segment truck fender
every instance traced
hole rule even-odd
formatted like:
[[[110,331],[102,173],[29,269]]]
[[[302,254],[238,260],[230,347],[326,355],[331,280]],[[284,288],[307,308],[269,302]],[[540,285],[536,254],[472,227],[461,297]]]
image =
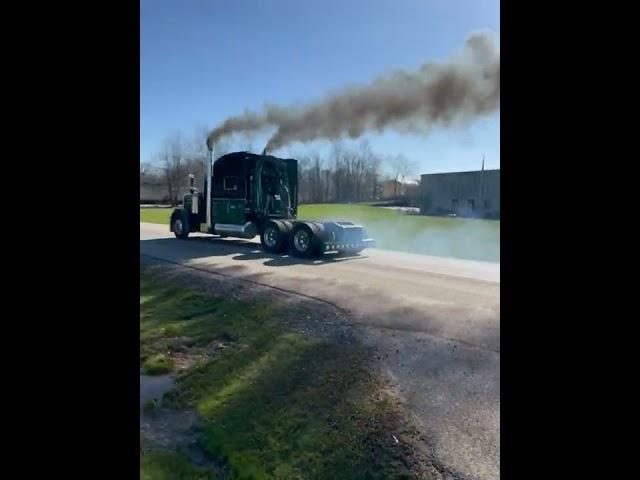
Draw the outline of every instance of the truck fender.
[[[328,233],[326,229],[324,224],[320,222],[304,222],[310,226],[316,238],[319,242],[323,242],[327,241]]]
[[[275,219],[274,222],[280,226],[281,230],[287,234],[289,234],[293,227],[293,223],[290,221],[282,219]]]

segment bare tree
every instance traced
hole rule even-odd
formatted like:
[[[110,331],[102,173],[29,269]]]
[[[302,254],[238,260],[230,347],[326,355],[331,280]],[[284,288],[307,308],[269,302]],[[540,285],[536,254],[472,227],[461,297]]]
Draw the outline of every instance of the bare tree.
[[[383,177],[382,158],[374,153],[369,142],[365,140],[355,149],[345,147],[342,142],[335,142],[328,156],[315,153],[292,156],[298,160],[299,201],[302,203],[352,202],[375,200],[380,196]],[[185,138],[179,134],[168,137],[164,142],[155,162],[155,176],[164,184],[168,194],[169,201],[174,205],[178,203],[181,196],[188,189],[188,174],[193,173],[196,178],[196,187],[203,190],[206,171],[206,160],[209,154],[205,141],[207,128],[194,129],[193,135]],[[413,165],[405,156],[399,155],[384,161],[384,170],[388,172],[397,183],[394,187],[396,196],[398,184],[413,171]],[[213,145],[215,159],[236,149],[241,144],[236,140],[232,145],[228,138]],[[143,162],[141,166],[141,180],[148,177],[153,166]],[[243,147],[249,151],[253,151],[251,140],[248,136]]]
[[[366,191],[364,200],[376,200],[379,194],[380,180],[380,174],[381,158],[373,153],[370,145],[368,141],[364,140],[361,144],[360,148],[362,157],[363,157],[365,163],[364,182]]]
[[[313,163],[312,172],[311,190],[312,202],[322,202],[326,200],[323,197],[323,193],[325,189],[323,188],[322,181],[321,173],[323,161],[318,154],[314,154],[312,158]]]
[[[140,178],[141,182],[146,178],[147,178],[152,175],[153,171],[154,171],[154,167],[152,162],[141,162],[140,165]]]
[[[300,201],[304,203],[349,202],[372,200],[376,198],[378,193],[380,158],[373,154],[368,143],[364,141],[358,150],[352,150],[344,147],[341,142],[335,142],[328,158],[316,154],[298,156]]]
[[[178,205],[180,191],[186,180],[182,137],[178,132],[172,136],[165,139],[163,147],[158,156],[160,167],[162,168],[164,180],[167,190],[169,200],[172,206]]]
[[[415,167],[414,163],[412,162],[405,156],[400,154],[395,156],[390,159],[389,164],[394,182],[394,196],[398,196],[398,187],[403,180],[410,174],[412,173]]]
[[[161,176],[162,170],[152,162],[142,162],[140,165],[140,184],[159,184],[163,182]]]

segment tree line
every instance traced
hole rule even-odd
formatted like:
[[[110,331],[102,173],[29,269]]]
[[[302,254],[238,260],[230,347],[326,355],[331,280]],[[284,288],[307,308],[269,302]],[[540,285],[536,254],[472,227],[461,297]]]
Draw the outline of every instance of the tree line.
[[[386,197],[399,197],[401,193],[397,186],[415,172],[414,164],[402,155],[385,156],[374,153],[368,141],[364,141],[356,148],[348,148],[339,143],[334,144],[327,155],[309,154],[294,156],[298,161],[299,179],[299,203],[339,203],[362,202],[380,200],[386,192]],[[142,185],[149,185],[164,191],[167,201],[172,205],[177,205],[188,188],[188,174],[194,174],[197,188],[203,189],[203,180],[206,174],[205,164],[208,154],[206,147],[202,141],[203,133],[199,132],[188,140],[177,134],[166,139],[153,161],[141,163],[140,180]],[[217,143],[214,149],[216,158],[232,151],[228,142],[222,141]],[[247,141],[234,150],[255,151],[251,142]],[[391,180],[394,188],[383,191],[383,185]]]
[[[356,149],[347,148],[338,143],[334,144],[330,152],[326,157],[316,154],[299,156],[299,199],[301,203],[343,203],[372,201],[381,199],[383,195],[383,184],[391,180],[395,180],[394,187],[412,173],[412,165],[404,156],[386,157],[373,152],[369,143],[365,141]],[[399,194],[396,188],[395,197]]]

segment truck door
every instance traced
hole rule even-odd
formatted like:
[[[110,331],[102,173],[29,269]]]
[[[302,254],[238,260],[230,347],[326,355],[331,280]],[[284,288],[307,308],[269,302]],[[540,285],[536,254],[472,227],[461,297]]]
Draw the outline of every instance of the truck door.
[[[223,179],[223,191],[230,196],[225,198],[213,198],[213,215],[215,223],[226,224],[243,224],[245,219],[245,200],[242,198],[233,198],[234,193],[239,191],[242,187],[241,183],[242,179],[237,176],[225,176]]]

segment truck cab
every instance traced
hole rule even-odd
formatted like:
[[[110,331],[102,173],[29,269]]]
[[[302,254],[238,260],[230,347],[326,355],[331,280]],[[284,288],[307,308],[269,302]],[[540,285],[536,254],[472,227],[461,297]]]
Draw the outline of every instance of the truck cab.
[[[197,232],[249,239],[259,235],[264,250],[275,253],[282,252],[289,248],[296,256],[309,257],[332,250],[345,251],[358,251],[373,244],[373,240],[364,238],[364,229],[349,222],[306,222],[297,220],[298,194],[298,168],[296,159],[283,159],[268,155],[259,155],[247,152],[236,152],[222,156],[208,165],[203,192],[198,192],[192,183],[190,193],[184,196],[183,207],[174,210],[171,217],[170,229],[178,238],[186,239],[191,232]],[[353,241],[343,244],[339,240],[348,238]]]
[[[257,221],[261,218],[295,218],[297,213],[297,160],[281,159],[271,156],[251,154],[245,151],[222,156],[213,165],[212,194],[214,224],[240,224],[246,221]]]

